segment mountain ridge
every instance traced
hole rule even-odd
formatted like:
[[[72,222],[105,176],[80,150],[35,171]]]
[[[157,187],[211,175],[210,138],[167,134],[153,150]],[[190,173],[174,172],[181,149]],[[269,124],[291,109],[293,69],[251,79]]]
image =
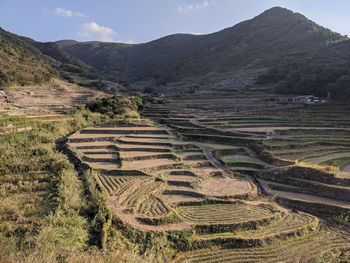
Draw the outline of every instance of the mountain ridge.
[[[249,20],[244,21],[236,25],[211,34],[204,35],[176,34],[167,36],[142,44],[129,45],[117,43],[79,43],[65,46],[61,46],[66,52],[102,72],[106,78],[111,78],[116,81],[121,80],[127,80],[136,81],[146,79],[154,79],[160,82],[164,82],[208,74],[212,72],[218,73],[243,68],[247,66],[268,66],[282,56],[288,53],[320,47],[328,42],[336,41],[345,38],[339,34],[318,25],[304,16],[281,7],[274,7]]]

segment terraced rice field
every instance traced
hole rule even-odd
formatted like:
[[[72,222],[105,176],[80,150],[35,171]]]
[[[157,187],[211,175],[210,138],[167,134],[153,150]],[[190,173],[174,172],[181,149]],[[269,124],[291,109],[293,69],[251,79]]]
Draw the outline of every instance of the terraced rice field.
[[[119,201],[119,203],[121,207],[132,208],[138,207],[138,206],[142,200],[147,199],[148,196],[161,187],[161,182],[147,181],[145,182],[140,183],[139,182],[140,186],[133,188],[135,187],[130,187],[125,194],[120,196]]]
[[[269,166],[269,165],[258,159],[253,157],[241,155],[225,155],[221,157],[221,160],[233,170],[239,172],[255,172],[265,168],[265,167]]]
[[[96,180],[102,189],[107,192],[117,216],[130,219],[127,223],[131,223],[136,227],[143,229],[147,223],[144,219],[142,223],[138,221],[139,217],[152,219],[165,217],[170,213],[176,211],[177,203],[187,201],[200,201],[213,195],[225,196],[229,194],[235,196],[250,194],[253,197],[256,193],[256,188],[249,178],[228,176],[219,168],[214,166],[204,153],[201,147],[191,142],[181,141],[168,130],[162,127],[148,126],[137,126],[133,127],[97,127],[84,129],[68,137],[68,147],[80,162],[96,170]],[[220,188],[212,189],[206,182],[216,182],[221,179],[229,184],[229,189]],[[185,222],[182,223],[186,229],[192,225]],[[159,226],[160,231],[165,226]],[[183,221],[179,216],[178,221]]]
[[[145,181],[147,177],[137,176],[105,176],[99,175],[98,174],[97,179],[101,187],[106,190],[109,194],[114,195],[120,195],[129,188],[136,183],[140,182],[141,181]]]
[[[168,97],[165,104],[146,105],[143,115],[152,118],[161,124],[150,126],[144,124],[126,127],[94,127],[82,130],[69,137],[67,145],[78,161],[96,171],[96,181],[108,195],[107,202],[112,213],[125,224],[143,231],[169,232],[186,231],[190,245],[185,252],[179,252],[174,262],[310,262],[328,252],[335,257],[340,256],[340,251],[350,251],[350,242],[343,233],[325,227],[325,222],[318,217],[343,218],[350,214],[350,136],[350,116],[347,109],[338,109],[333,105],[325,107],[313,106],[306,107],[299,103],[279,103],[278,98],[270,99],[270,95],[253,93],[248,99],[237,96],[200,95],[188,98]]]
[[[300,199],[304,199],[308,203],[312,200],[317,203],[321,203],[327,199],[327,204],[338,205],[344,207],[344,203],[337,201],[340,199],[345,200],[340,195],[347,196],[347,189],[350,185],[350,173],[349,154],[350,122],[349,107],[345,105],[314,105],[306,106],[301,103],[289,102],[281,97],[275,97],[265,94],[250,94],[248,98],[243,98],[215,95],[203,95],[181,99],[174,97],[167,98],[167,112],[162,121],[168,125],[178,134],[186,138],[199,141],[208,148],[218,151],[215,157],[237,174],[247,174],[259,179],[261,171],[269,171],[282,166],[290,167],[294,166],[306,167],[312,176],[308,176],[306,171],[300,174],[297,181],[295,176],[276,180],[275,176],[265,176],[261,179],[268,181],[257,181],[265,192],[274,196],[281,196],[295,200],[295,192],[300,193]],[[340,179],[328,179],[334,176]],[[221,144],[225,147],[214,147]],[[345,208],[350,205],[345,203]],[[284,103],[279,103],[280,99]],[[340,191],[337,196],[336,191]]]
[[[303,231],[314,229],[318,227],[318,220],[314,217],[306,214],[298,213],[289,213],[287,214],[283,214],[275,218],[271,223],[266,226],[260,226],[256,229],[252,230],[243,231],[236,233],[236,236],[243,238],[249,239],[266,238],[284,235],[291,233],[296,234],[294,233],[299,233]]]
[[[235,204],[220,204],[209,204],[187,205],[178,206],[177,210],[181,218],[186,222],[197,225],[224,224],[233,224],[237,225],[242,223],[269,220],[275,217],[271,208],[266,206],[256,206],[237,203]]]
[[[253,242],[260,241],[265,242],[273,240],[282,239],[286,238],[290,235],[302,235],[308,231],[312,231],[317,229],[319,223],[317,218],[306,214],[298,213],[291,213],[285,214],[276,214],[275,218],[268,224],[257,225],[257,227],[253,229],[244,230],[231,232],[213,233],[205,234],[198,234],[194,236],[193,240],[199,242],[207,241],[215,242],[219,244],[231,241],[238,240],[244,240]]]
[[[201,193],[202,192],[207,194],[207,195],[219,197],[228,197],[232,196],[233,197],[246,194],[253,191],[254,187],[253,185],[246,184],[246,180],[237,178],[238,179],[226,178],[208,178],[210,179],[203,180],[200,184]]]
[[[160,217],[165,215],[169,213],[170,211],[169,209],[161,199],[155,196],[150,196],[150,197],[143,201],[138,208],[137,213],[148,217]]]
[[[161,109],[167,114],[158,113],[157,119],[168,125],[179,136],[187,140],[197,141],[214,166],[222,164],[236,174],[249,175],[253,177],[268,198],[283,198],[283,205],[320,215],[335,216],[350,215],[349,189],[350,185],[349,143],[350,133],[350,110],[348,106],[328,105],[305,106],[301,103],[278,102],[282,98],[266,99],[270,95],[254,93],[244,97],[240,96],[231,97],[227,96],[199,94],[185,98],[168,97],[166,106]],[[178,262],[308,262],[328,251],[332,250],[335,258],[341,254],[333,252],[335,248],[349,249],[349,242],[331,231],[319,231],[319,220],[315,217],[307,214],[288,211],[281,212],[273,211],[274,216],[268,223],[256,225],[250,228],[237,231],[213,228],[207,228],[205,233],[200,229],[192,238],[197,247],[213,247],[222,245],[239,246],[244,240],[258,244],[271,243],[262,247],[238,249],[216,249],[190,251],[178,257]],[[231,221],[240,222],[241,217],[248,223],[250,216],[239,210],[237,214],[230,214],[232,210],[218,208],[223,204],[215,205],[193,206],[192,202],[176,208],[180,216],[185,222],[195,225],[213,225]],[[199,182],[203,190],[209,185],[215,185],[210,188],[212,196],[218,187],[222,193],[230,191],[229,182],[212,179]],[[292,170],[298,166],[300,170]],[[256,214],[251,217],[259,218]]]
[[[313,232],[303,236],[294,238],[279,242],[274,242],[273,244],[260,247],[247,248],[239,249],[235,248],[229,249],[203,249],[191,251],[187,253],[180,254],[175,262],[197,263],[234,262],[244,262],[248,263],[255,262],[288,262],[292,263],[299,262],[311,262],[326,253],[331,251],[335,253],[335,259],[340,255],[339,250],[348,250],[350,247],[349,241],[331,232],[323,231]]]

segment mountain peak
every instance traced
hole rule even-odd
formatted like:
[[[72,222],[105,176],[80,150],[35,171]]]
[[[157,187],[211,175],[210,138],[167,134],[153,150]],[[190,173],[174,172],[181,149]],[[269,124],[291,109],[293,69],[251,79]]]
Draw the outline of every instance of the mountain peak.
[[[328,41],[332,41],[337,40],[342,38],[341,35],[319,25],[305,16],[301,14],[282,7],[274,7],[267,10],[250,20],[250,24],[257,28],[258,28],[271,36],[278,33],[281,36],[289,37],[289,39],[295,39],[297,43],[303,38],[308,38],[312,42],[319,42],[319,44],[323,44]]]
[[[268,9],[262,13],[294,13],[294,12],[286,8],[278,6],[274,6],[276,7],[273,7],[269,9]]]
[[[298,13],[292,11],[286,8],[281,7],[277,6],[269,9],[257,16],[257,18],[268,18],[279,19],[283,18],[290,17],[298,18],[307,19],[306,17]]]

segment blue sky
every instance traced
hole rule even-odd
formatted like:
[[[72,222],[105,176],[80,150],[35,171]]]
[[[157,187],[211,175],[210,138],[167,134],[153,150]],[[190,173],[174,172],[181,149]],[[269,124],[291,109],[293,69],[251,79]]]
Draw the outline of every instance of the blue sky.
[[[282,6],[305,15],[319,24],[341,33],[350,35],[350,1],[346,0],[0,0],[0,27],[17,34],[27,36],[39,41],[53,41],[63,39],[74,39],[82,41],[95,40],[135,43],[147,42],[166,35],[176,33],[185,33],[202,34],[214,32],[234,25],[244,20],[249,19],[274,6]]]

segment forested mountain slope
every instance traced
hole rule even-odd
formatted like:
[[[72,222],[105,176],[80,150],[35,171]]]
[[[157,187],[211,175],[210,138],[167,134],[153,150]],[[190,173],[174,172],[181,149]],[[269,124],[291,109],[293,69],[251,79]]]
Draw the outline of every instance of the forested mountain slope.
[[[96,79],[98,77],[92,68],[75,58],[71,56],[58,47],[55,43],[40,43],[28,38],[15,35],[0,28],[0,86],[14,85],[15,84],[20,85],[39,84],[47,81],[54,77],[61,78],[74,82],[79,77]]]
[[[280,7],[276,7],[266,11],[253,19],[245,21],[234,26],[212,34],[204,35],[175,34],[144,44],[131,45],[111,43],[100,43],[94,42],[78,43],[66,41],[57,43],[67,52],[104,73],[107,77],[117,80],[126,79],[130,80],[153,79],[163,82],[182,79],[187,77],[200,76],[213,72],[217,73],[230,71],[250,67],[264,67],[272,65],[280,58],[290,53],[303,51],[321,47],[329,43],[343,39],[344,37],[320,26],[301,15]]]

